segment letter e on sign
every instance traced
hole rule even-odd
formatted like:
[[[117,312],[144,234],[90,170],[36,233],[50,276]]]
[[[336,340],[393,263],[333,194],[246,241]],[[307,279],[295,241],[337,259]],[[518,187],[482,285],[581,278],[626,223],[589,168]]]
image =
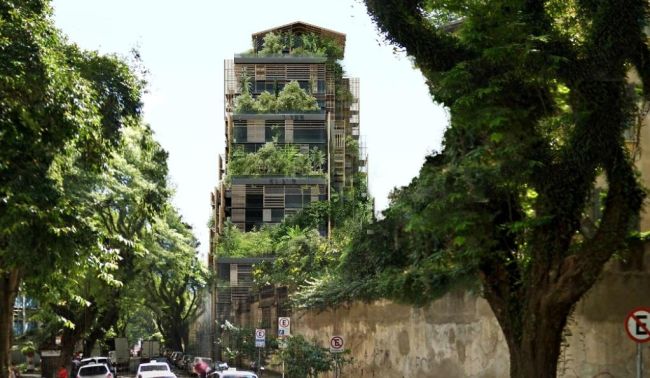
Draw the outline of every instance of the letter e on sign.
[[[290,318],[288,317],[279,317],[278,320],[278,336],[280,337],[289,336],[290,334]]]
[[[332,336],[330,339],[330,352],[335,353],[339,353],[344,351],[344,341],[343,337],[339,336]]]
[[[625,328],[628,335],[632,340],[638,343],[644,343],[650,341],[650,308],[646,307],[638,308],[630,312],[626,318],[625,323]]]

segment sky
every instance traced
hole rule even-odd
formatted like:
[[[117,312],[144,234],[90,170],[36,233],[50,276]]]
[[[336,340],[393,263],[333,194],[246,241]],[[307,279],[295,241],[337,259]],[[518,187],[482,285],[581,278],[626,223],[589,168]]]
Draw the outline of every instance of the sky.
[[[144,119],[154,130],[157,141],[169,152],[170,179],[175,189],[174,204],[194,230],[201,243],[200,252],[206,256],[208,245],[207,224],[210,212],[210,193],[217,184],[217,157],[224,152],[223,61],[251,48],[251,34],[290,22],[303,21],[347,34],[344,65],[347,77],[360,77],[360,129],[367,146],[370,190],[378,212],[389,206],[387,196],[393,188],[406,185],[417,175],[426,155],[439,149],[443,132],[449,122],[447,112],[432,101],[422,75],[402,53],[395,53],[393,46],[385,43],[367,13],[363,4],[357,0],[242,0],[234,1],[198,0],[53,0],[55,24],[71,41],[86,49],[127,56],[134,47],[139,50],[144,65],[148,71],[148,92],[144,98]]]

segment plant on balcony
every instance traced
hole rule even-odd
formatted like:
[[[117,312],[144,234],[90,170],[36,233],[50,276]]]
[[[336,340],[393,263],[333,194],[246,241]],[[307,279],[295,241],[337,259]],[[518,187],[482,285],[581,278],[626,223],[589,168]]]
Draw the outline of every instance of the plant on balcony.
[[[228,176],[232,176],[245,175],[249,176],[270,175],[293,176],[310,176],[323,174],[323,167],[325,160],[323,152],[315,147],[306,154],[301,153],[297,147],[292,145],[278,146],[273,142],[268,142],[256,152],[252,153],[247,153],[240,148],[233,151],[230,162],[228,166]]]
[[[292,81],[287,84],[284,87],[276,96],[269,92],[265,91],[260,94],[257,98],[253,98],[247,86],[242,85],[242,93],[235,100],[235,104],[234,113],[259,113],[263,114],[267,113],[290,112],[312,112],[320,109],[316,98],[302,89],[297,81]]]
[[[325,57],[336,60],[343,58],[343,50],[337,41],[331,38],[324,37],[313,33],[298,35],[291,33],[281,33],[277,34],[272,32],[264,35],[262,49],[259,50],[258,56],[266,56],[281,55],[288,51],[289,55],[300,56],[316,56]]]
[[[319,110],[318,104],[316,98],[308,93],[300,87],[298,81],[290,81],[279,93],[276,100],[277,105],[276,106],[278,112],[295,110],[308,111],[314,111]]]

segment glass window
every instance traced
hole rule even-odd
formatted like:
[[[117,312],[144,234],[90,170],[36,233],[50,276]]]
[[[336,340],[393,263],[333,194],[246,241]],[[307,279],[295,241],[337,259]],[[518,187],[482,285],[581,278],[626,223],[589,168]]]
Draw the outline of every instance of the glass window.
[[[247,140],[247,127],[234,127],[233,133],[234,143],[245,143]]]
[[[284,216],[284,209],[271,209],[271,221],[274,222],[280,222],[283,220]]]
[[[264,91],[265,89],[265,85],[266,85],[265,81],[256,81],[255,84],[255,93],[260,93]]]
[[[324,129],[294,129],[294,142],[297,143],[322,142],[326,139],[326,133]]]
[[[263,206],[263,194],[246,194],[246,207],[249,208],[257,208],[261,209]],[[262,216],[260,212],[260,221]],[[247,221],[248,219],[248,214],[246,217]]]
[[[298,195],[292,194],[287,194],[285,197],[285,207],[288,208],[301,208],[303,207],[302,196],[303,195],[297,194]]]
[[[108,372],[107,368],[104,364],[100,366],[86,366],[81,368],[78,373],[79,376],[87,376],[100,375],[107,374]]]
[[[284,127],[276,126],[266,126],[265,129],[265,137],[267,142],[274,141],[277,139],[277,143],[284,143],[285,141],[285,131]]]

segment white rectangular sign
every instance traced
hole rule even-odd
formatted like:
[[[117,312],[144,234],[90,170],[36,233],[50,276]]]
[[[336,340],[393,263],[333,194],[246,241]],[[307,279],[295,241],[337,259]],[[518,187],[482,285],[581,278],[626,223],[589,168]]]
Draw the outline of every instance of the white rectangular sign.
[[[261,348],[265,347],[265,329],[256,329],[255,332],[255,346],[257,347],[261,347]]]
[[[40,353],[41,357],[59,357],[61,353],[61,350],[41,350]]]
[[[278,335],[279,337],[290,336],[290,318],[288,317],[279,317],[278,320]]]

